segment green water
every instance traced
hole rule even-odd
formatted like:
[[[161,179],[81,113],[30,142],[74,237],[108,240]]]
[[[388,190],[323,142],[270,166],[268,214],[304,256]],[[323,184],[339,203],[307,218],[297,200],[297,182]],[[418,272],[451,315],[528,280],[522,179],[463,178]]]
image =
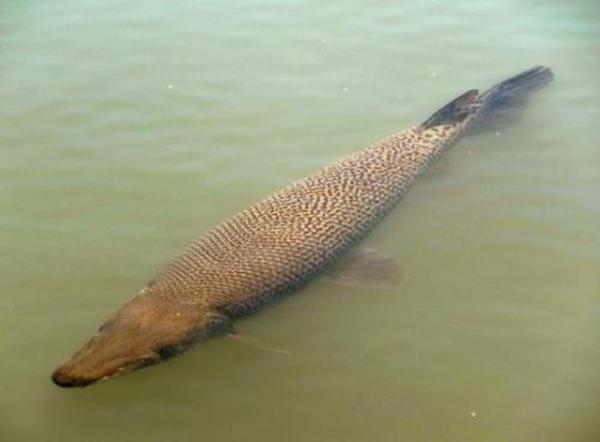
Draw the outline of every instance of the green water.
[[[1,1],[0,10],[0,439],[4,441],[507,441],[600,441],[600,195],[600,86],[600,6],[593,1],[318,2],[314,1]],[[195,237],[274,190],[385,135],[420,122],[441,105],[470,88],[485,86],[538,63],[550,65],[556,73],[556,83],[534,99],[521,123],[503,131],[469,137],[427,172],[390,218],[369,238],[369,245],[395,258],[405,270],[401,288],[387,289],[340,287],[320,279],[280,304],[236,325],[239,332],[291,353],[269,353],[227,338],[210,341],[173,361],[86,389],[62,390],[50,383],[50,372],[80,346],[119,305],[139,290],[168,259]]]

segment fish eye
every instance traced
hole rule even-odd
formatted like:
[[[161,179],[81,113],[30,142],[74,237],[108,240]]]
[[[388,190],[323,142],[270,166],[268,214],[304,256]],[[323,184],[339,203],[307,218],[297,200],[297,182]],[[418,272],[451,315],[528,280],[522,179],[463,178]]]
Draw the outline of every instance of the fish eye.
[[[176,347],[171,345],[166,345],[162,347],[157,351],[161,358],[162,359],[168,359],[175,355],[176,351]]]

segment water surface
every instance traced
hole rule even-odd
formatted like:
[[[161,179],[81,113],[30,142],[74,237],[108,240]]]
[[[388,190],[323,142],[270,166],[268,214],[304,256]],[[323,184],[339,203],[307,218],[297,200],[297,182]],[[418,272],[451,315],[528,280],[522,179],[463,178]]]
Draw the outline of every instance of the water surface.
[[[4,1],[0,4],[0,219],[0,430],[6,441],[147,440],[290,441],[600,441],[600,348],[600,197],[600,151],[597,140],[600,117],[600,8],[593,2],[500,1],[406,2],[230,1],[226,2]],[[380,290],[337,286],[320,279],[280,304],[236,325],[239,332],[291,353],[268,353],[229,339],[216,339],[168,363],[87,389],[67,391],[50,384],[49,373],[190,240],[274,190],[372,141],[421,121],[446,102],[470,88],[483,87],[538,63],[552,66],[557,81],[533,101],[521,123],[499,132],[468,137],[426,173],[389,219],[367,241],[399,262],[406,273],[401,287]]]

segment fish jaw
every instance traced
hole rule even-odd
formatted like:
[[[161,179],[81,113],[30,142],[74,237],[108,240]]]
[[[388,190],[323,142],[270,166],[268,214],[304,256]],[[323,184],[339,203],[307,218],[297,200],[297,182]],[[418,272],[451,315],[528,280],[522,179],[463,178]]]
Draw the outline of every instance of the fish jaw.
[[[101,326],[97,334],[93,337],[63,365],[56,369],[52,375],[52,381],[57,385],[63,387],[82,387],[129,373],[140,368],[155,364],[171,357],[187,348],[191,342],[207,334],[211,324],[211,315],[196,306],[161,301],[145,294],[140,294],[124,305],[111,319]]]

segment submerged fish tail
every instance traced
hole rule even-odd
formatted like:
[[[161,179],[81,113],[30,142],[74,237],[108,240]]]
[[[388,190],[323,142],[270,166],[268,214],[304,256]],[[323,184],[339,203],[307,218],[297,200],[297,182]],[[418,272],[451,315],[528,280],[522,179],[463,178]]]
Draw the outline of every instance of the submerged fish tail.
[[[479,98],[481,108],[469,129],[473,131],[479,131],[492,129],[500,125],[512,122],[520,117],[524,109],[531,94],[548,85],[554,78],[552,71],[548,67],[542,66],[537,66],[512,77],[497,84],[482,94]]]

